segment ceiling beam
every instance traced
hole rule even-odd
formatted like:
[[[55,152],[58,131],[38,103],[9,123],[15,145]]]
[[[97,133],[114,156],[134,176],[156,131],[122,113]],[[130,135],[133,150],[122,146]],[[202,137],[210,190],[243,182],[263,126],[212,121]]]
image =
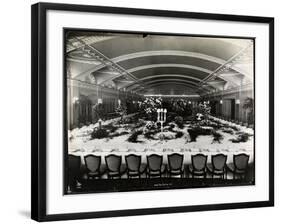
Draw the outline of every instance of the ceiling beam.
[[[168,79],[158,79],[150,81],[147,81],[144,83],[146,87],[149,84],[153,83],[168,82],[172,82],[187,83],[191,85],[192,85],[193,88],[197,90],[201,90],[198,87],[198,82],[195,82],[187,80],[180,78],[172,77]],[[216,89],[215,88],[215,87],[211,85],[207,85],[209,86],[207,87],[202,86],[201,88],[208,91]],[[125,89],[131,90],[136,87],[133,86],[138,86],[138,83],[134,83],[129,86],[129,89],[128,87]]]
[[[194,80],[199,82],[200,81],[202,80],[191,76],[190,76],[178,74],[160,74],[162,75],[158,75],[148,76],[144,78],[140,79],[136,82],[128,82],[122,87],[126,87],[126,88],[136,83],[137,84],[141,82],[143,82],[151,79],[158,78],[156,79],[161,78],[182,78],[183,80],[186,79]]]
[[[100,42],[111,39],[116,38],[115,36],[94,36],[90,35],[92,36],[79,36],[79,39],[84,41],[85,43],[89,45],[94,44],[98,42]],[[79,41],[78,43],[77,40],[74,36],[73,38],[69,37],[71,38],[66,38],[68,39],[66,49],[66,53],[69,54],[74,51],[79,49],[83,48],[84,44],[83,44]]]
[[[192,89],[196,92],[208,92],[211,90],[207,88],[200,89],[199,90],[197,85],[183,80],[175,79],[171,79],[167,80],[161,80],[148,82],[145,84],[146,88],[149,88],[158,86],[163,85],[167,85],[167,88],[171,88],[171,85],[178,85],[185,86]],[[135,86],[125,90],[132,91],[138,91],[138,89],[146,89],[142,86]]]
[[[193,87],[197,87],[197,83],[194,82],[181,79],[173,78],[169,78],[171,79],[159,79],[146,82],[145,81],[145,85],[151,84],[153,83],[168,82],[176,82],[187,83],[193,86]],[[134,84],[129,87],[125,89],[130,90],[131,90],[135,88],[137,86],[141,86],[137,83]]]
[[[122,62],[128,60],[135,59],[143,57],[160,56],[176,56],[189,57],[196,58],[212,62],[217,64],[221,64],[225,63],[225,60],[215,57],[208,55],[195,52],[180,51],[168,50],[161,50],[157,51],[145,51],[122,55],[111,59],[114,63],[117,63]],[[95,65],[91,68],[82,73],[78,74],[77,75],[78,79],[81,76],[89,74],[99,70],[105,67],[107,67],[103,64],[99,65]],[[72,59],[70,60],[75,60],[74,58],[68,57]],[[86,60],[88,59],[83,59]]]
[[[141,66],[135,67],[127,70],[130,74],[140,71],[148,69],[159,68],[171,67],[178,68],[182,68],[194,70],[204,73],[208,74],[213,71],[210,70],[195,66],[186,64],[170,64],[166,63],[168,64],[153,64]],[[112,74],[112,76],[106,78],[102,77],[101,73],[95,73],[94,76],[96,80],[100,79],[104,80],[102,82],[98,81],[101,85],[102,84],[120,77],[123,75],[121,74]]]
[[[165,90],[163,91],[168,92],[166,85],[170,85],[172,84],[176,86],[178,90],[180,89],[179,87],[187,88],[192,90],[193,88],[194,90],[194,86],[188,84],[176,82],[170,82],[168,83],[162,83],[148,84],[147,86],[148,88],[141,87],[135,88],[133,92],[137,93],[138,95],[140,91],[143,91],[148,92],[152,89],[157,90]],[[194,93],[196,93],[200,95],[204,94],[202,93],[206,94],[208,92],[202,92],[194,91]],[[157,94],[157,91],[156,92]]]
[[[251,46],[252,46],[252,41],[251,43],[247,45],[231,57],[225,62],[222,64],[211,73],[199,83],[199,86],[201,86],[208,81],[219,75],[219,73],[230,69],[233,67],[233,64],[232,64],[235,59],[239,57]]]
[[[82,45],[83,43],[83,51],[85,51],[90,55],[94,57],[98,60],[105,66],[109,67],[116,72],[117,72],[128,78],[136,81],[138,79],[128,72],[122,67],[116,63],[114,62],[109,58],[92,46],[88,44],[84,41],[83,40],[76,37],[75,39],[81,43]]]

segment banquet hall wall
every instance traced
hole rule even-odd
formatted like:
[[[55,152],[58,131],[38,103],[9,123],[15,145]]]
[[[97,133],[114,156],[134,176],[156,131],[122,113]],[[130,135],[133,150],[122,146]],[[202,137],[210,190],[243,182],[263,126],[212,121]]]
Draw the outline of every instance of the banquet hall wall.
[[[67,87],[67,116],[68,128],[71,129],[86,124],[95,123],[98,121],[99,117],[93,109],[97,104],[102,103],[102,111],[104,115],[104,119],[110,119],[116,117],[115,111],[119,104],[126,104],[128,114],[136,112],[138,108],[138,101],[143,101],[144,96],[130,92],[117,90],[117,89],[87,83],[76,80],[68,80]],[[236,122],[247,123],[249,119],[249,110],[245,109],[243,105],[246,99],[249,98],[253,99],[253,89],[246,89],[239,91],[227,92],[223,94],[208,97],[204,99],[209,101],[212,108],[211,113],[215,116],[221,117],[228,120],[232,120]],[[188,99],[195,103],[203,99],[198,98],[199,99]]]

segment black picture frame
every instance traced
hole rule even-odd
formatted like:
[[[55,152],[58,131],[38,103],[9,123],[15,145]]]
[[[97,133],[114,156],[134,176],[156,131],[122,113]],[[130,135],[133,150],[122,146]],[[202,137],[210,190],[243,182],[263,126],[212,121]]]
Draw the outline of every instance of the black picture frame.
[[[32,173],[31,188],[32,195],[31,202],[31,218],[38,221],[47,221],[77,219],[124,216],[185,212],[230,209],[261,207],[274,206],[274,18],[268,17],[261,17],[219,14],[201,13],[177,11],[170,11],[143,9],[110,7],[82,5],[47,3],[37,3],[32,6],[31,24],[32,28],[31,33],[32,38],[31,51],[31,58],[32,62],[31,67],[31,97],[32,95],[31,103],[31,119],[32,135],[31,175]],[[46,81],[46,41],[47,35],[46,31],[47,17],[46,15],[48,10],[57,10],[93,13],[105,13],[131,15],[150,16],[176,18],[203,19],[208,20],[261,23],[269,25],[269,184],[269,200],[263,201],[234,203],[214,204],[190,206],[163,207],[153,208],[106,211],[76,213],[56,214],[50,215],[46,213],[46,169],[47,119],[47,102],[46,98],[47,94]]]

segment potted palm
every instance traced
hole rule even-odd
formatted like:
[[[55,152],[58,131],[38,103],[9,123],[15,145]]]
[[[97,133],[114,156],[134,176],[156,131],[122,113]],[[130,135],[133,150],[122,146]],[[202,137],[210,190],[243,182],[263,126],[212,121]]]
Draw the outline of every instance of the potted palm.
[[[246,112],[246,116],[247,126],[253,128],[254,126],[254,99],[249,97],[247,97],[244,102],[243,107],[244,108]]]

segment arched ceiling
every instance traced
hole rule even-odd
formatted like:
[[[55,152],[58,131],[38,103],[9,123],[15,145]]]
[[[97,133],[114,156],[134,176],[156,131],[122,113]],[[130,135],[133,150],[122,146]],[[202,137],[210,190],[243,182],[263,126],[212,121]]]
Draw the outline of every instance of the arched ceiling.
[[[114,88],[146,94],[158,94],[162,92],[166,92],[170,94],[179,94],[196,93],[201,95],[223,90],[227,88],[239,87],[242,83],[251,83],[253,79],[253,41],[250,39],[240,39],[205,37],[177,36],[169,36],[149,35],[145,36],[138,34],[126,34],[70,32],[67,41],[67,70],[69,78],[76,79]]]

